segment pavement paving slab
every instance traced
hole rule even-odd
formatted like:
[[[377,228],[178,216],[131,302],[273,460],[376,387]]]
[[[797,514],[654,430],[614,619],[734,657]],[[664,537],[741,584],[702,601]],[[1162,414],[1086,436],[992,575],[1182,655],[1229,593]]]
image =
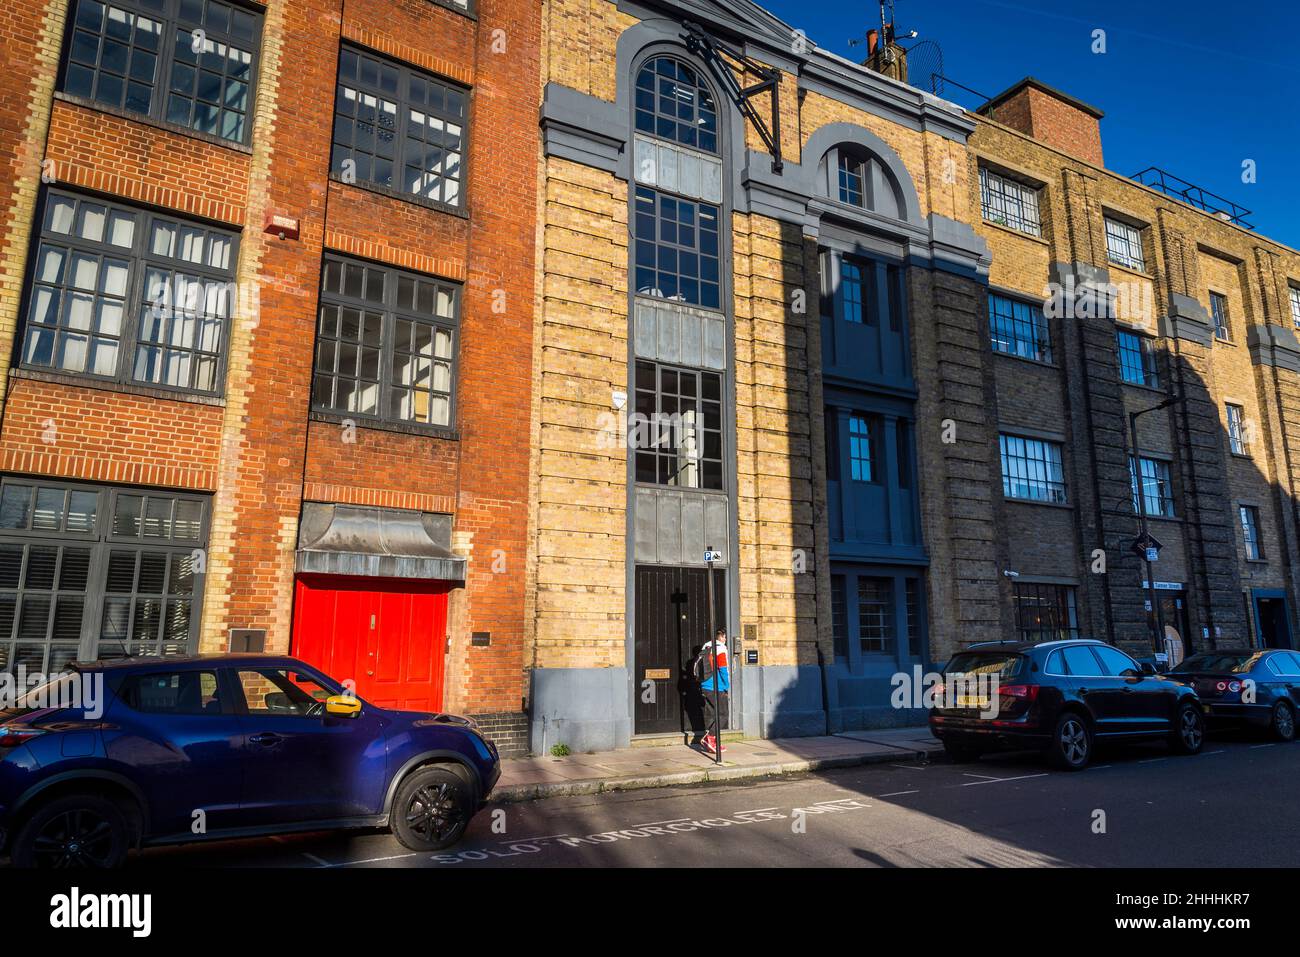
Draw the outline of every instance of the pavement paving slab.
[[[644,747],[597,753],[508,759],[502,762],[502,776],[492,796],[494,801],[506,803],[569,795],[672,786],[718,780],[734,780],[883,762],[916,760],[942,748],[923,726],[800,738],[726,741],[722,764],[717,764],[711,756],[685,746],[656,748],[650,755]]]

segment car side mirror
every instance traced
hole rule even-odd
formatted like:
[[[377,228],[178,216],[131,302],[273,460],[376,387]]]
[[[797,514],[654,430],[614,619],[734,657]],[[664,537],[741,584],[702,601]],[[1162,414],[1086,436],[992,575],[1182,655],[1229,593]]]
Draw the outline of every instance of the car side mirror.
[[[1152,663],[1144,661],[1140,663],[1141,671],[1143,675],[1156,675],[1157,671]]]
[[[333,695],[324,700],[326,714],[349,717],[356,717],[361,712],[361,701],[354,697],[346,695]]]

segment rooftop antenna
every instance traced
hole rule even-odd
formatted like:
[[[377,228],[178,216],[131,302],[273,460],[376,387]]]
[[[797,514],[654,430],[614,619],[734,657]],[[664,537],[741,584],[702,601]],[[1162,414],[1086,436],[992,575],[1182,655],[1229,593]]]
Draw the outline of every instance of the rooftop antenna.
[[[898,38],[895,25],[896,15],[894,0],[880,0],[879,4],[880,26],[878,34],[875,28],[868,31],[864,36],[850,39],[849,44],[852,48],[866,43],[868,47],[868,55],[867,62],[878,53],[880,68],[887,67],[893,64],[896,55],[892,47]],[[913,30],[902,36],[903,40],[918,37],[917,31]],[[871,44],[873,34],[877,35],[874,51]]]

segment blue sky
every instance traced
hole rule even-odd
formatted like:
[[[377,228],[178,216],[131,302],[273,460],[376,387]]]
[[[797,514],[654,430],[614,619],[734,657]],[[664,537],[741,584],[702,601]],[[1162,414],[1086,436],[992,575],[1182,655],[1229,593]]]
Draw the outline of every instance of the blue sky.
[[[1214,2],[1203,0],[1158,3],[1141,0],[1093,0],[1083,5],[1055,0],[895,0],[899,32],[913,29],[942,45],[945,75],[990,97],[1029,74],[1105,111],[1101,132],[1107,168],[1127,176],[1155,165],[1253,211],[1252,221],[1260,233],[1300,249],[1300,4],[1293,0]],[[879,21],[878,3],[837,0],[759,0],[760,4],[832,52],[861,60],[865,49],[847,44]],[[976,97],[952,88],[944,95],[968,108],[976,105]],[[1092,53],[1093,30],[1106,30],[1106,54]],[[1256,183],[1242,182],[1242,163],[1255,160]]]

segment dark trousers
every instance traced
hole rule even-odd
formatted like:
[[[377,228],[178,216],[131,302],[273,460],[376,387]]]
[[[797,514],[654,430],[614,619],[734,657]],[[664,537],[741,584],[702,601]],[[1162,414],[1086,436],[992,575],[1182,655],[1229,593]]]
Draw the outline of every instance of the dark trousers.
[[[706,690],[700,690],[703,701],[704,733],[715,733],[715,719],[717,712],[721,712],[720,719],[716,724],[716,730],[719,732],[727,727],[727,721],[729,710],[729,693],[720,691],[717,696],[717,707],[715,711],[714,698],[714,692]]]

